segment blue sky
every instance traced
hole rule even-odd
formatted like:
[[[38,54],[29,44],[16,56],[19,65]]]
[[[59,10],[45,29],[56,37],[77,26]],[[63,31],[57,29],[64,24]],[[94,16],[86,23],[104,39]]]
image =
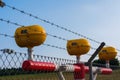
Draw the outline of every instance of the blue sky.
[[[96,40],[102,42],[104,41],[106,44],[114,47],[118,49],[120,49],[120,39],[119,35],[120,25],[120,4],[120,0],[2,0],[8,5],[10,5],[27,12],[37,16],[43,19],[45,19],[55,23],[59,25],[74,31],[84,35],[88,37]],[[81,37],[52,26],[48,24],[36,19],[25,15],[18,12],[7,7],[2,7],[4,8],[0,8],[0,18],[1,18],[15,22],[16,22],[23,25],[29,25],[38,24],[44,27],[46,31],[47,32],[55,35],[60,36],[69,40],[72,39],[81,38]],[[50,56],[58,57],[72,59],[76,58],[74,57],[70,57],[67,53],[67,51],[61,50],[55,48],[47,47],[43,45],[42,46],[38,46],[33,49],[35,51],[32,53],[36,54]],[[0,36],[0,40],[1,44],[0,49],[5,48],[9,48],[13,49],[18,52],[27,52],[26,48],[21,48],[16,45],[14,39],[2,36]],[[7,24],[4,22],[0,22],[0,33],[6,33],[4,34],[14,35],[15,30],[19,27],[11,24]],[[66,47],[66,41],[64,41],[48,36],[47,35],[47,40],[44,42],[51,44],[63,47]],[[90,56],[86,55],[80,57],[82,61],[87,61]],[[91,46],[92,46],[96,48],[100,45],[95,43],[91,41],[90,40]],[[88,54],[92,54],[94,51],[95,50],[91,50]],[[118,54],[119,56],[119,51]]]

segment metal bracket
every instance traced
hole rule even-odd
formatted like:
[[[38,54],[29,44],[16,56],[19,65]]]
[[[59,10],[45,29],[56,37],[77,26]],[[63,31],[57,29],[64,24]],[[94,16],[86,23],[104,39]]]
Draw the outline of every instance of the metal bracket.
[[[33,60],[32,48],[28,48],[28,60]]]
[[[66,66],[60,66],[58,72],[57,73],[59,80],[65,80],[64,76],[63,75],[63,71],[66,71]]]
[[[98,47],[94,53],[90,58],[88,61],[89,65],[90,73],[89,80],[96,80],[94,79],[93,78],[92,65],[92,62],[93,60],[101,50],[104,46],[105,44],[106,43],[102,42],[99,47]],[[97,72],[95,77],[95,75],[94,74],[95,78],[97,76]]]
[[[5,5],[4,1],[3,3],[2,0],[0,0],[0,7],[4,7]]]

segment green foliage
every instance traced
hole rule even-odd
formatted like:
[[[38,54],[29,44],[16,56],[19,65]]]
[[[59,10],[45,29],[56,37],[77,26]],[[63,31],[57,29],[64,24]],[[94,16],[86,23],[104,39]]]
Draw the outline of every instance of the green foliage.
[[[116,69],[120,68],[119,61],[118,59],[114,59],[109,61],[110,65],[110,68],[115,69]],[[101,60],[97,59],[99,60],[94,60],[93,62],[93,66],[105,67],[107,66],[105,66],[106,62],[105,60]]]

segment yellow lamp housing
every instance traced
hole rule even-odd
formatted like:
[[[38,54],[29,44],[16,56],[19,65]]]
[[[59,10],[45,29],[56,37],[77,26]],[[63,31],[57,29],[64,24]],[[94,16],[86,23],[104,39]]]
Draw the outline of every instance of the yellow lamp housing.
[[[79,56],[87,53],[90,49],[90,44],[87,39],[82,38],[80,39],[68,40],[67,43],[67,50],[69,54],[70,55],[74,55]]]
[[[15,38],[16,44],[20,47],[24,47],[31,48],[35,46],[41,45],[46,39],[46,32],[43,27],[42,27],[38,25],[33,25],[29,26],[26,26],[17,28],[15,32]]]
[[[110,46],[106,47],[104,47],[99,53],[99,59],[106,60],[110,60],[114,59],[117,55],[117,52],[115,48]]]

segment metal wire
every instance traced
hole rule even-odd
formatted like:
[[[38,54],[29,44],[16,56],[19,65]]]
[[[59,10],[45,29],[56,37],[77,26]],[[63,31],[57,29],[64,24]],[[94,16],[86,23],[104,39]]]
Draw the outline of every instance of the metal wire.
[[[24,28],[24,25],[19,24],[15,22],[13,22],[9,20],[7,20],[0,18],[0,22],[1,21],[5,22],[9,24],[9,23],[17,26],[23,26]],[[66,41],[68,40],[62,37],[58,36],[52,34],[46,33],[48,35],[55,38],[65,41]],[[66,50],[66,49],[61,47],[49,44],[42,44],[49,47],[57,48],[62,50]],[[7,37],[13,38],[15,37],[7,34],[1,34],[0,32],[0,35]],[[96,50],[98,48],[95,48],[91,46],[91,49]],[[87,54],[85,55],[91,56],[91,54]],[[116,50],[120,51],[119,49]],[[116,56],[120,57],[119,55]]]
[[[98,41],[93,39],[81,34],[66,28],[54,23],[47,20],[41,18],[30,13],[27,13],[26,11],[18,9],[18,8],[8,5],[5,5],[8,7],[19,12],[34,18],[40,20],[53,26],[66,31],[74,34],[87,39],[91,41],[96,43],[100,44],[102,43]],[[62,39],[63,40],[67,40],[65,38],[57,37],[58,38]],[[116,50],[120,51],[119,49]],[[52,36],[51,34],[50,36]],[[93,49],[95,49],[94,47]]]
[[[49,44],[45,43],[41,44],[48,47],[50,47],[55,48],[63,50],[66,50],[66,48],[61,47]],[[6,37],[14,38],[16,37],[6,34],[1,34],[1,35]],[[91,49],[96,50],[96,48],[91,47]],[[87,54],[85,55],[91,56],[93,54]],[[6,35],[7,35],[8,36],[6,36]],[[22,40],[22,39],[21,38],[21,40]],[[29,42],[30,42],[30,41],[29,40]],[[33,43],[33,42],[32,41],[32,43]],[[97,57],[98,57],[98,56],[97,55]]]
[[[2,18],[0,18],[0,21],[5,22],[9,24],[9,23],[17,26],[21,26],[24,27],[24,25],[19,24],[15,22],[9,21],[11,20],[6,20]],[[47,33],[46,34],[52,37],[56,38],[66,41],[68,40],[62,37],[51,34]],[[1,33],[1,35],[2,35],[2,34]]]
[[[24,26],[15,22],[11,22],[10,20],[7,20],[0,18],[0,22],[1,21],[12,24],[18,26],[23,26],[24,28]],[[67,41],[67,39],[54,35],[47,33],[46,34],[52,37],[57,38],[62,40]],[[53,47],[61,49],[66,49],[64,48],[63,48],[56,46],[48,44],[44,44],[44,45]],[[6,36],[4,37],[9,37],[14,38],[14,36],[12,36],[5,34],[0,34],[1,35]]]
[[[0,18],[0,21],[5,22],[9,24],[9,23],[17,26],[25,26],[14,22],[12,22],[9,20],[7,20]]]
[[[30,13],[28,13],[25,11],[19,9],[15,7],[9,6],[11,5],[5,5],[8,7],[19,12],[34,18],[40,20],[53,26],[66,31],[74,34],[87,39],[96,43],[100,44],[102,43],[98,41],[93,39],[81,34],[66,28],[54,23],[47,20],[41,18]]]
[[[52,37],[57,38],[61,40],[67,41],[67,39],[65,39],[65,38],[54,35],[48,33],[46,34]]]
[[[60,49],[65,50],[67,50],[65,48],[57,46],[44,43],[43,44],[43,45],[51,47]]]
[[[48,47],[57,48],[57,49],[66,50],[66,48],[61,47],[49,44],[45,43],[42,44]],[[7,37],[14,38],[16,37],[6,34],[0,34],[1,35]],[[91,54],[87,54],[85,55],[91,56]],[[95,48],[91,48],[94,49],[95,51]],[[22,40],[22,39],[21,38],[21,40]],[[30,41],[29,40],[29,42],[30,42]]]
[[[24,28],[24,26],[15,22],[13,22],[9,20],[7,20],[0,18],[0,22],[1,21],[12,24],[17,26],[20,25],[18,26],[23,26]],[[62,37],[58,36],[52,34],[46,33],[48,35],[55,38],[66,41],[68,40]],[[49,46],[56,48],[65,50],[65,48],[60,47],[48,44],[44,44],[44,45]],[[97,50],[96,49],[96,48],[91,47],[91,49]],[[8,37],[8,35],[6,34],[0,34],[6,36],[7,35]],[[12,36],[11,36],[12,38],[14,37]],[[10,36],[9,34],[9,36],[9,38]]]
[[[10,38],[14,38],[15,37],[7,34],[4,34],[0,33],[1,36],[10,37]]]
[[[9,73],[5,71],[5,70],[9,69],[16,68],[21,68],[22,63],[25,59],[26,61],[26,55],[28,54],[24,53],[16,52],[14,50],[10,49],[0,49],[1,52],[4,52],[1,54],[0,52],[0,59],[1,63],[0,67],[0,72],[3,74],[0,74],[0,76],[10,75],[14,74],[15,75],[20,74],[19,71],[20,70],[13,70],[9,72]],[[50,57],[37,55],[33,55],[34,59],[36,59],[36,61],[39,60],[37,61],[50,62],[57,63],[58,65],[65,64],[73,64],[77,61],[73,60],[69,60],[60,58]],[[101,43],[97,41],[93,39],[92,39],[80,34],[75,32],[68,29],[55,24],[43,19],[40,19],[36,16],[33,15],[20,10],[10,6],[7,7],[10,7],[15,10],[20,11],[20,12],[28,15],[32,17],[36,17],[36,19],[38,18],[38,19],[47,23],[55,26],[59,28],[72,33],[80,36],[84,38],[88,38],[87,39],[99,44]],[[57,48],[62,50],[66,50],[67,49],[58,46],[47,44],[42,44],[49,47]],[[67,39],[54,35],[48,34],[47,32],[47,35],[52,36],[52,37],[57,38],[61,40],[67,41]],[[6,20],[0,19],[0,21],[2,21],[13,24],[19,26],[23,26],[16,23],[12,22],[8,20]],[[14,38],[14,36],[12,36],[5,34],[0,34],[1,35],[7,37]],[[50,78],[52,77],[48,77],[48,78],[45,79],[48,80],[49,79],[53,80],[55,80]],[[91,47],[91,48],[96,50],[96,48]],[[119,67],[117,66],[112,66],[117,68]],[[74,79],[70,79],[70,78],[67,80],[72,80]],[[1,70],[2,68],[3,70],[2,72]],[[119,51],[120,51],[120,50],[116,49]],[[92,56],[89,54],[88,54],[88,55]],[[102,64],[101,64],[102,66],[104,65]],[[37,73],[37,72],[38,71],[34,72]],[[70,77],[69,74],[68,77]],[[99,63],[98,65],[100,65]],[[4,67],[5,69],[4,71]],[[7,78],[6,80],[8,80]],[[9,54],[6,54],[7,53]]]
[[[53,47],[53,48],[62,49],[62,50],[67,50],[65,48],[59,47],[59,46],[51,45],[51,44],[45,44],[45,43],[43,45],[48,46],[48,47]],[[49,35],[55,38],[61,39],[61,40],[66,40],[65,38],[59,37],[55,35],[52,35],[47,33],[47,35]],[[2,34],[0,33],[0,35],[5,36],[6,37],[14,38],[15,37],[7,34]],[[7,22],[7,20],[4,20],[2,19],[2,21],[4,21]],[[12,23],[9,21],[11,24],[18,25],[13,23]],[[1,20],[1,19],[0,19]],[[30,42],[30,41],[29,41]]]
[[[72,33],[81,37],[86,38],[89,40],[99,44],[101,44],[101,42],[95,40],[86,36],[79,33],[75,32],[71,30],[61,26],[52,22],[41,18],[32,14],[25,11],[12,6],[8,5],[3,2],[1,3],[4,3],[4,6],[8,6],[7,7],[17,11],[21,13],[25,14],[29,16],[42,21],[46,23],[51,24],[51,25],[64,30]],[[17,26],[23,26],[25,25],[21,25],[17,23],[9,21],[10,20],[5,20],[1,18],[0,19],[0,20],[5,22],[13,24]],[[67,39],[54,35],[52,35],[48,33],[46,34],[48,35],[56,38],[67,41]],[[13,36],[11,36],[4,34],[0,34],[0,35],[9,36],[7,37],[12,37],[13,39]],[[97,50],[96,49],[96,48],[91,47],[91,49]],[[49,46],[51,45],[48,44],[43,44]],[[116,50],[120,51],[119,49]],[[60,49],[61,49],[61,47],[59,47]],[[62,48],[62,49],[66,49],[64,48]],[[53,46],[52,44],[51,46]],[[54,47],[55,47],[55,46],[54,45]],[[57,47],[57,46],[56,45],[56,47]],[[118,54],[118,56],[119,56],[119,55]]]
[[[34,18],[42,21],[46,23],[51,24],[51,25],[64,30],[72,33],[79,36],[87,39],[96,43],[100,44],[102,42],[100,42],[88,37],[78,33],[66,28],[56,24],[44,19],[39,18],[39,17],[34,15],[30,13],[26,13],[28,12],[15,8],[17,7],[11,7],[13,6],[5,5],[8,7],[12,9],[20,12]],[[13,24],[17,26],[23,26],[25,25],[21,25],[17,23],[9,21],[10,20],[5,20],[1,18],[0,19],[0,20],[5,22]],[[65,38],[54,35],[52,35],[48,33],[46,34],[55,38],[61,39],[62,40],[67,41],[67,39],[65,39]],[[91,47],[91,49],[97,50],[96,49],[96,48]],[[119,49],[116,50],[120,51]]]

